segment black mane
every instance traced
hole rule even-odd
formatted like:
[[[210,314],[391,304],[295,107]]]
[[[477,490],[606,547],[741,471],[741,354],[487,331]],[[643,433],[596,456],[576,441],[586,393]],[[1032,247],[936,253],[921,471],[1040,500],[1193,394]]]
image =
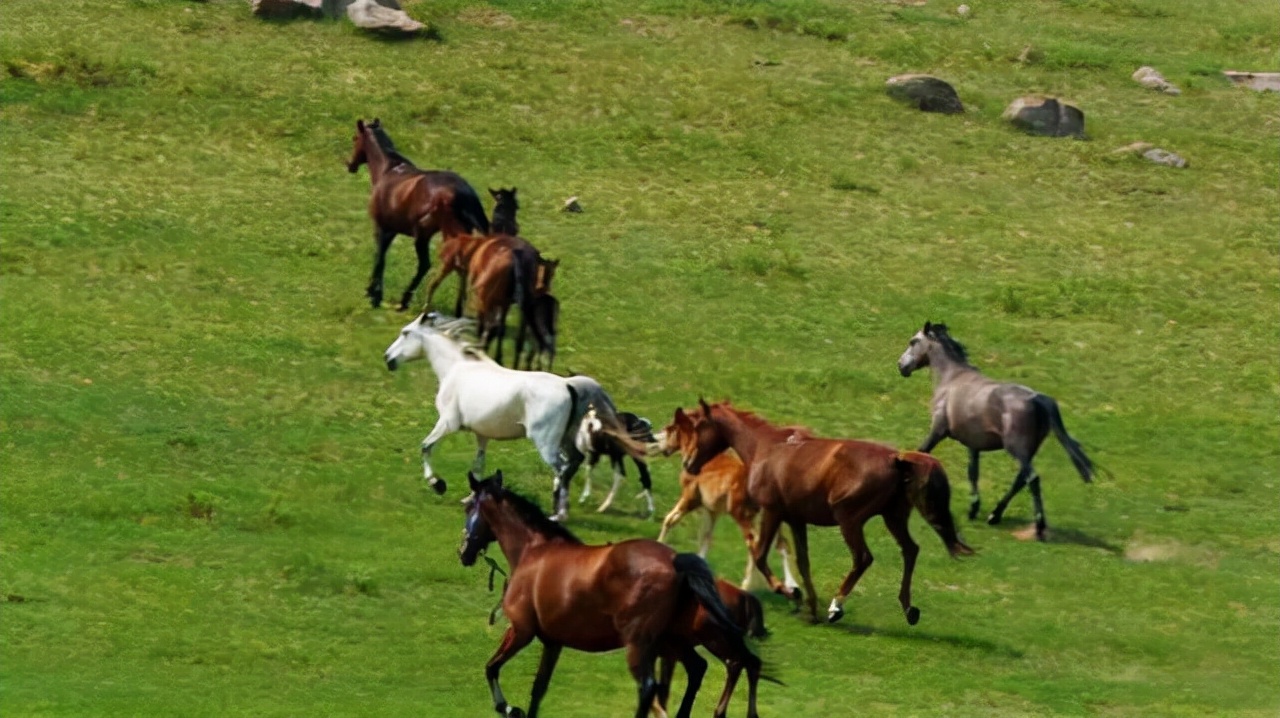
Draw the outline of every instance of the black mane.
[[[391,160],[396,163],[406,164],[410,166],[415,166],[413,162],[402,154],[396,149],[392,140],[382,127],[377,123],[366,125],[371,132],[381,151]]]
[[[552,538],[557,538],[575,544],[583,544],[581,540],[563,525],[550,519],[539,506],[529,499],[511,490],[503,488],[494,493],[505,503],[510,504],[520,519],[536,531]]]
[[[926,334],[935,340],[941,345],[945,352],[951,359],[965,364],[969,363],[967,351],[963,345],[949,335],[946,324],[932,324]]]

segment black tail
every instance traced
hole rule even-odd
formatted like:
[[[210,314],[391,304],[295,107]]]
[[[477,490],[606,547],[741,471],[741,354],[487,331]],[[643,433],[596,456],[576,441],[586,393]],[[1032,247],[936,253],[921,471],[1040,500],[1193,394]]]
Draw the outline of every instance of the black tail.
[[[1053,398],[1039,393],[1033,400],[1039,407],[1047,413],[1050,423],[1053,432],[1066,451],[1070,459],[1082,478],[1087,483],[1091,482],[1096,472],[1094,464],[1085,453],[1079,443],[1074,440],[1067,432],[1063,423],[1057,403]]]
[[[741,604],[739,608],[740,613],[745,619],[745,630],[751,638],[762,641],[768,638],[770,633],[764,623],[764,609],[759,599],[753,594],[743,591],[741,595]]]
[[[673,564],[683,583],[711,618],[712,622],[724,632],[724,638],[735,655],[749,667],[753,664],[760,666],[761,660],[746,642],[747,632],[734,620],[722,599],[717,588],[715,579],[706,561],[696,554],[686,553],[675,555]]]
[[[467,232],[472,233],[479,229],[481,234],[489,234],[490,223],[478,196],[470,185],[465,183],[455,190],[453,201],[451,209]]]
[[[974,550],[960,539],[950,509],[950,484],[941,463],[931,455],[913,451],[903,451],[896,457],[895,462],[905,482],[905,489],[911,502],[938,534],[952,557],[975,554]]]

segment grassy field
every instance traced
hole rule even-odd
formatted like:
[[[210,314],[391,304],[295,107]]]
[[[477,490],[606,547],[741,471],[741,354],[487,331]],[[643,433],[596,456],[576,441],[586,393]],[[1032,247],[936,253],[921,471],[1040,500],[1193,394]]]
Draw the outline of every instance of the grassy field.
[[[442,499],[423,488],[417,445],[434,422],[434,378],[426,364],[387,373],[380,356],[407,317],[364,301],[371,249],[367,174],[345,172],[355,119],[379,117],[402,150],[424,167],[452,168],[482,188],[518,185],[524,235],[562,262],[556,290],[563,304],[560,369],[597,376],[623,407],[665,424],[676,407],[727,397],[778,422],[913,447],[927,434],[929,379],[899,377],[893,363],[924,320],[945,321],[987,374],[1029,384],[1059,399],[1069,429],[1113,476],[1085,487],[1056,443],[1039,455],[1052,542],[1018,541],[1032,511],[1024,493],[999,527],[963,523],[978,557],[954,562],[917,517],[919,626],[906,626],[896,604],[900,557],[878,520],[868,530],[876,557],[837,626],[812,626],[764,594],[773,636],[763,649],[789,686],[761,688],[764,716],[869,715],[922,716],[1274,716],[1280,708],[1280,270],[1278,258],[1280,95],[1231,87],[1220,70],[1280,70],[1280,11],[1264,0],[988,0],[962,19],[951,2],[580,0],[405,3],[435,37],[402,43],[372,38],[339,21],[260,22],[243,2],[8,0],[0,10],[0,312],[0,712],[7,716],[474,716],[491,714],[482,666],[498,642],[483,571],[458,565],[460,484],[475,445],[460,434],[437,448],[435,466],[455,487]],[[548,716],[629,716],[635,693],[621,655],[564,654],[543,711]],[[1089,141],[1034,139],[999,120],[1010,99],[1034,91],[1074,100],[1086,112]],[[883,81],[902,72],[931,72],[953,83],[970,110],[962,116],[923,115],[888,99]],[[612,514],[576,508],[570,526],[593,543],[658,533],[628,494]],[[545,504],[551,478],[527,442],[491,446],[488,465]],[[850,565],[837,531],[820,529],[811,540],[822,603]],[[743,559],[734,527],[723,522],[710,558],[717,571],[736,579]],[[1140,139],[1184,155],[1192,166],[1180,171],[1112,151]],[[530,648],[504,671],[506,695],[525,706],[538,651]],[[413,270],[410,242],[398,240],[388,262],[387,297],[398,297]],[[994,454],[983,463],[987,507],[1013,479],[1014,462]],[[949,442],[939,447],[963,514],[965,450]],[[1145,63],[1184,89],[1178,98],[1149,91],[1129,79]],[[677,497],[675,461],[653,466],[660,513]],[[709,714],[723,673],[713,666],[697,714]],[[694,548],[692,517],[674,535],[677,548]],[[558,211],[568,196],[580,196],[584,214]]]

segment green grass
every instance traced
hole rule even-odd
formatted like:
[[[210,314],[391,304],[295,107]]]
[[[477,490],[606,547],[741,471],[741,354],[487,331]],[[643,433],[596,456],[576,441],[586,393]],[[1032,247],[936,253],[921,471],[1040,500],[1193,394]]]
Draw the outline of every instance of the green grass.
[[[878,521],[869,530],[876,561],[835,626],[810,626],[764,595],[773,636],[763,649],[789,686],[761,688],[764,716],[862,711],[875,715],[1273,715],[1280,706],[1280,501],[1278,97],[1230,87],[1219,70],[1280,67],[1273,4],[1142,0],[991,1],[961,19],[950,4],[723,1],[407,2],[407,11],[435,28],[435,40],[384,42],[338,22],[258,22],[242,2],[13,2],[0,11],[0,498],[0,709],[7,715],[484,715],[491,709],[482,666],[498,642],[483,572],[458,565],[458,488],[474,447],[464,435],[443,442],[435,465],[456,487],[442,500],[423,489],[417,445],[434,422],[434,380],[425,364],[390,375],[379,359],[405,317],[368,307],[362,295],[369,267],[368,177],[344,171],[355,118],[380,117],[403,151],[424,166],[456,169],[478,187],[519,186],[523,233],[561,263],[561,369],[597,376],[624,407],[664,424],[675,407],[726,396],[777,421],[913,447],[927,432],[928,379],[900,379],[892,363],[924,320],[945,321],[988,374],[1029,384],[1059,399],[1069,429],[1114,476],[1084,487],[1056,444],[1038,456],[1053,543],[1023,543],[1011,535],[1030,520],[1029,498],[1019,496],[1002,527],[966,522],[961,531],[981,555],[952,562],[917,518],[919,626],[907,627],[896,607],[899,555]],[[546,716],[628,715],[634,692],[621,655],[564,654],[545,706]],[[1090,142],[1028,138],[999,121],[1006,102],[1032,91],[1064,96],[1085,110]],[[912,112],[884,95],[884,79],[905,72],[931,72],[953,83],[970,112],[949,118]],[[489,463],[543,502],[550,478],[527,443],[491,447]],[[571,525],[591,542],[657,533],[626,509],[601,516],[579,508]],[[850,563],[837,531],[813,535],[815,579],[825,602]],[[1110,151],[1140,139],[1184,155],[1192,167],[1177,171]],[[538,651],[529,649],[504,670],[506,695],[524,706]],[[710,560],[734,580],[743,562],[735,529],[724,521]],[[1013,462],[991,454],[982,465],[988,507],[1012,480]],[[389,257],[387,296],[397,296],[412,271],[410,244],[401,238]],[[1172,98],[1140,88],[1128,75],[1148,63],[1185,91]],[[963,511],[965,451],[949,442],[939,448]],[[676,499],[676,464],[653,466],[660,512]],[[713,667],[697,713],[709,713],[723,673]],[[686,520],[673,543],[692,550],[695,520]],[[577,194],[584,214],[557,211]]]

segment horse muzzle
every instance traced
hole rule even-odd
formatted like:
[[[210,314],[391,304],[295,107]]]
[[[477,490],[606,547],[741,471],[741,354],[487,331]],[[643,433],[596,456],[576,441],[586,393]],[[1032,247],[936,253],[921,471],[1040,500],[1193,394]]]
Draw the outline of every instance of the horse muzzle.
[[[389,371],[394,371],[398,368],[399,364],[398,358],[394,357],[384,357],[385,362],[387,367]]]
[[[899,363],[898,367],[900,374],[904,377],[908,377],[912,374],[914,367],[909,364],[903,364]]]

